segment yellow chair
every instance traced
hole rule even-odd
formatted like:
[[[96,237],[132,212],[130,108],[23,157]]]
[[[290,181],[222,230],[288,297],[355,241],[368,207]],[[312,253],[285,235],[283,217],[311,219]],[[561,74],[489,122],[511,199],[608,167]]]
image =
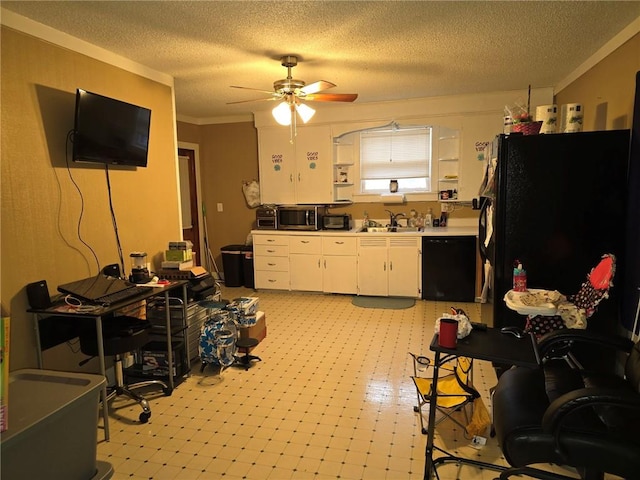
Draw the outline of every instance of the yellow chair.
[[[465,357],[458,357],[441,365],[437,383],[436,415],[436,425],[448,418],[454,422],[466,432],[466,426],[451,415],[455,412],[463,410],[467,425],[470,421],[465,408],[465,406],[481,396],[471,383],[472,359]],[[414,374],[412,378],[417,390],[418,405],[414,407],[414,412],[419,413],[422,434],[428,433],[423,416],[423,407],[429,404],[432,391],[433,375],[425,376],[432,364],[429,358],[410,353],[413,359]],[[428,407],[426,412],[428,416]]]

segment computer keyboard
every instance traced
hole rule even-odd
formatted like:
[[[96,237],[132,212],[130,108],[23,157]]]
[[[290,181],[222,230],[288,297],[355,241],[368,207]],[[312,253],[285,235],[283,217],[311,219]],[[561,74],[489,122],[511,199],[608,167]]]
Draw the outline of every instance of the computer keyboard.
[[[94,302],[104,305],[110,305],[117,302],[125,300],[138,295],[140,292],[136,286],[131,286],[130,288],[100,297]]]

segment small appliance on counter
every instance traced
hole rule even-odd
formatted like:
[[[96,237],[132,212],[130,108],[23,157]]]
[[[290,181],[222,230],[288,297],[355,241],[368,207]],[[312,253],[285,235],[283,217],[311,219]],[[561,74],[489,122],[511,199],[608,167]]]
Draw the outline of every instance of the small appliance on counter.
[[[279,206],[277,209],[277,228],[281,230],[319,230],[322,228],[321,217],[327,214],[327,207],[318,205],[292,205],[290,206]]]
[[[278,228],[277,217],[277,207],[272,205],[264,205],[256,209],[256,228],[261,229],[274,230]]]
[[[352,218],[350,214],[326,214],[322,216],[322,230],[350,230],[352,227]]]
[[[131,268],[130,281],[134,283],[148,283],[151,279],[150,273],[148,268],[147,259],[147,253],[143,252],[133,252],[130,254],[131,264]]]

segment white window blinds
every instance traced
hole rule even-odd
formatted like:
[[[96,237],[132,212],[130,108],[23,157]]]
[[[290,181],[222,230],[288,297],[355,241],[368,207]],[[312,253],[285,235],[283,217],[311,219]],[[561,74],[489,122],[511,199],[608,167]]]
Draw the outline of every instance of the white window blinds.
[[[428,179],[430,175],[431,157],[431,127],[412,127],[405,129],[400,128],[361,132],[360,141],[361,155],[360,170],[363,192],[379,190],[383,179],[388,186],[389,179],[398,179],[400,185],[412,186],[412,190],[425,191],[430,183]]]

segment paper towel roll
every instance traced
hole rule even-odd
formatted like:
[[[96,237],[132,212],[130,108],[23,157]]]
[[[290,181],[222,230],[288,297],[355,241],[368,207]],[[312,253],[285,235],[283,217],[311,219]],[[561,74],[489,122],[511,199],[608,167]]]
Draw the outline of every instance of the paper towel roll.
[[[577,103],[567,104],[561,106],[561,132],[566,133],[582,132],[583,118],[583,109],[581,104]]]
[[[543,121],[540,131],[541,134],[545,134],[556,133],[557,129],[557,105],[553,104],[554,105],[544,105],[536,107],[536,121]]]

